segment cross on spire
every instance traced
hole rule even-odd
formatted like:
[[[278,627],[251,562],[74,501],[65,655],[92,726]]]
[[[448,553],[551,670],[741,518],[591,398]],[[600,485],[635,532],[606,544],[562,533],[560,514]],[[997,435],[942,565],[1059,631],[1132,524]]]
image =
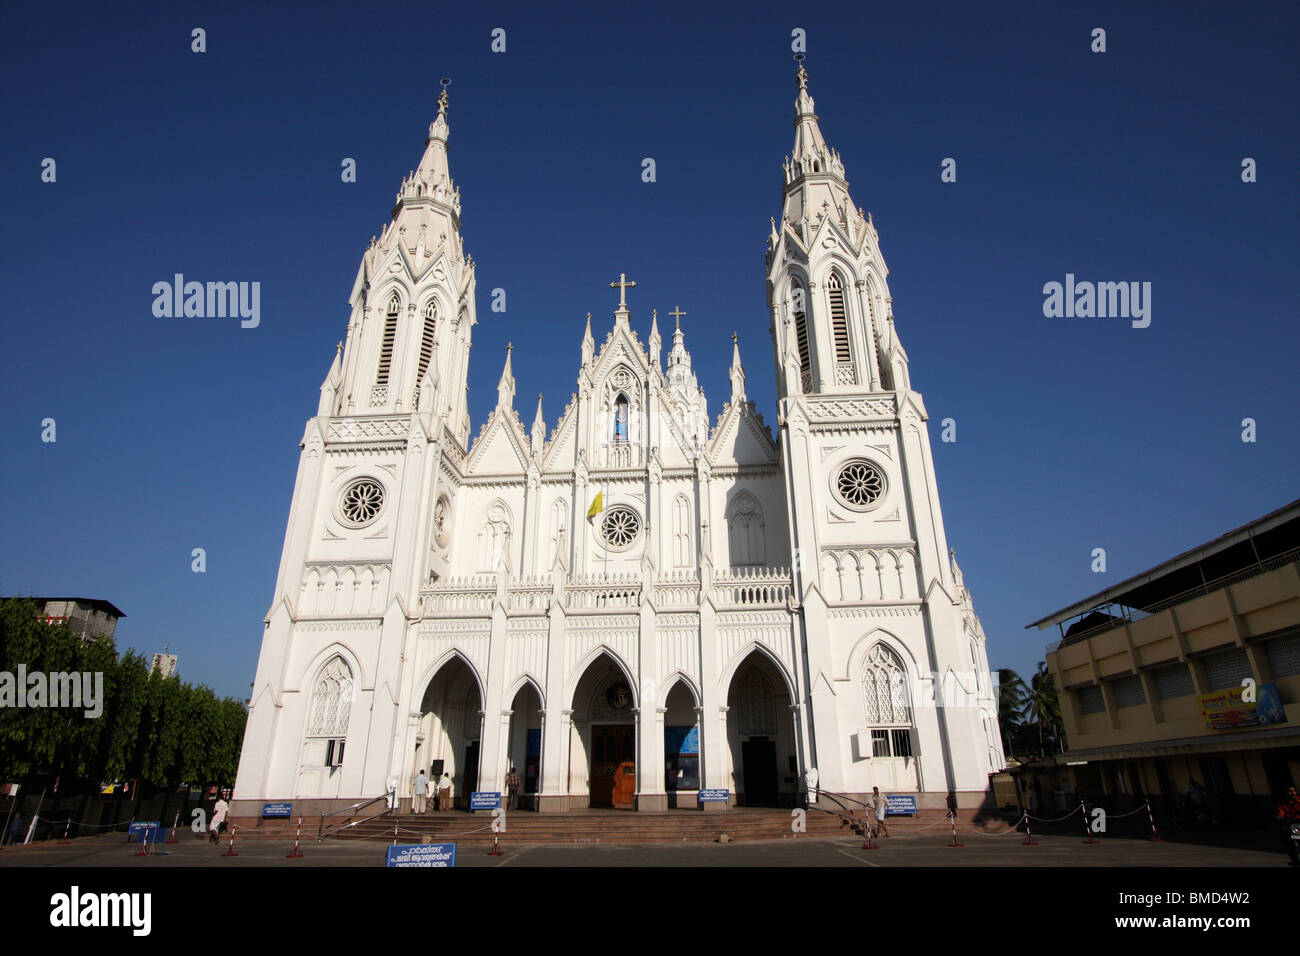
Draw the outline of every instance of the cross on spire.
[[[676,323],[676,327],[680,330],[680,318],[688,313],[681,310],[679,306],[675,306],[674,310],[667,314],[674,316]]]
[[[610,283],[610,288],[619,288],[620,292],[620,296],[619,309],[626,309],[626,302],[625,297],[627,288],[635,287],[637,282],[626,280],[625,273],[620,273],[620,281]]]

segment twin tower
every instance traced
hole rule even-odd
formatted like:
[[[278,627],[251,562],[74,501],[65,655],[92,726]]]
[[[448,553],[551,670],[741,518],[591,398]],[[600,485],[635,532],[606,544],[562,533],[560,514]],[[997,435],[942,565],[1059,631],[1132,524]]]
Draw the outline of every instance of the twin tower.
[[[476,315],[475,267],[461,240],[461,198],[448,168],[448,98],[444,89],[418,168],[401,183],[391,221],[366,249],[351,294],[351,318],[305,433],[273,603],[267,617],[235,792],[236,813],[255,812],[263,801],[294,801],[304,813],[394,793],[407,802],[418,771],[450,774],[457,806],[475,792],[501,792],[511,767],[520,775],[523,808],[553,812],[599,805],[645,811],[795,805],[822,794],[912,793],[920,807],[980,804],[1003,761],[983,633],[945,538],[926,420],[895,325],[877,230],[850,196],[841,157],[824,141],[803,67],[797,73],[794,150],[783,163],[783,210],[767,237],[767,292],[778,400],[775,434],[745,395],[745,371],[733,344],[728,399],[712,420],[677,318],[666,355],[656,313],[644,344],[631,327],[627,278],[620,275],[612,327],[597,344],[588,315],[574,395],[550,430],[540,400],[530,426],[519,417],[509,348],[494,409],[472,440],[466,396],[468,357]]]

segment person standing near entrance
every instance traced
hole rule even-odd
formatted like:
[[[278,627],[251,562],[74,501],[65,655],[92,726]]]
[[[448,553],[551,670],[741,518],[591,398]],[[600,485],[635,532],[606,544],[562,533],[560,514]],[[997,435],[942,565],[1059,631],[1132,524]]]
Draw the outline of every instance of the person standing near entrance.
[[[520,778],[514,766],[511,766],[506,782],[508,799],[508,810],[512,811],[517,809],[520,789]]]
[[[448,810],[452,809],[452,779],[449,772],[444,772],[439,785],[439,795],[438,808],[441,810]]]
[[[878,787],[873,787],[873,795],[871,804],[875,817],[877,831],[887,837],[889,834],[884,821],[887,814],[887,802],[885,796],[881,794]]]
[[[413,813],[423,814],[426,810],[427,791],[429,782],[422,768],[415,777],[414,784]]]

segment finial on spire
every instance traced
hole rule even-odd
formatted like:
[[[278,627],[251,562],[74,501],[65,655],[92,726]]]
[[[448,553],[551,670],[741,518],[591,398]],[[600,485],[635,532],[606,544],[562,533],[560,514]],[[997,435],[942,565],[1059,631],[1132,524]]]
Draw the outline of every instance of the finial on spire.
[[[803,63],[805,56],[803,53],[795,53],[794,58],[798,64],[796,76],[799,92],[807,92],[807,85],[808,75]]]
[[[449,102],[447,89],[452,82],[451,78],[443,77],[440,81],[442,89],[437,100],[439,117],[445,117]]]
[[[676,329],[680,332],[680,318],[688,313],[681,310],[679,306],[675,306],[674,310],[667,314],[674,316],[676,320]]]

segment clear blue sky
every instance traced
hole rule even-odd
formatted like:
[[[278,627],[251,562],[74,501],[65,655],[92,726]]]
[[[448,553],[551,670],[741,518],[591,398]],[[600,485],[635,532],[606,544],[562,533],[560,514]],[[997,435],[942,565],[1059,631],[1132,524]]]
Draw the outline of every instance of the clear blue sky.
[[[873,213],[887,260],[898,330],[929,411],[944,517],[990,640],[990,663],[1030,672],[1051,636],[1022,629],[1032,620],[1298,497],[1300,426],[1297,378],[1297,6],[1243,2],[1228,4],[845,4],[810,11],[774,4],[491,8],[489,4],[131,5],[18,5],[5,15],[0,162],[0,277],[5,288],[0,489],[0,591],[101,596],[125,609],[118,646],[179,652],[182,676],[236,696],[248,693],[279,560],[302,432],[348,318],[347,298],[365,245],[387,219],[401,177],[419,161],[441,75],[451,76],[451,171],[462,191],[465,245],[478,264],[479,318],[470,365],[473,432],[491,408],[507,341],[514,341],[519,408],[528,421],[541,391],[551,427],[575,386],[584,313],[602,338],[616,300],[608,285],[622,270],[639,283],[629,299],[643,341],[651,310],[687,309],[686,340],[715,414],[726,397],[731,331],[738,331],[752,399],[775,421],[763,273],[768,217],[780,214],[781,160],[793,144],[791,29],[807,30],[809,75],[825,137],[843,155],[854,200]],[[1152,326],[1138,331],[1121,319],[1045,319],[1042,286],[1070,272],[1082,279],[1152,282]],[[151,286],[179,272],[194,279],[260,281],[262,322],[153,318]],[[938,442],[938,421],[956,419],[957,443]],[[1107,29],[1108,53],[1089,52],[1091,29]],[[1108,550],[1108,574],[1089,572],[1094,547]],[[1258,160],[1258,183],[1241,183],[1242,157]],[[487,308],[493,287],[508,290],[504,316]],[[342,158],[357,159],[358,183],[340,182]],[[957,159],[958,182],[940,183],[942,158]],[[207,30],[207,53],[190,53],[192,27]],[[1257,419],[1258,443],[1240,441],[1242,418]],[[190,572],[192,548],[206,548],[207,573]],[[57,183],[40,182],[42,158],[57,160]],[[489,51],[494,27],[507,30],[507,53]],[[641,182],[642,158],[656,159],[658,182]],[[57,444],[40,442],[45,417],[57,420]]]

